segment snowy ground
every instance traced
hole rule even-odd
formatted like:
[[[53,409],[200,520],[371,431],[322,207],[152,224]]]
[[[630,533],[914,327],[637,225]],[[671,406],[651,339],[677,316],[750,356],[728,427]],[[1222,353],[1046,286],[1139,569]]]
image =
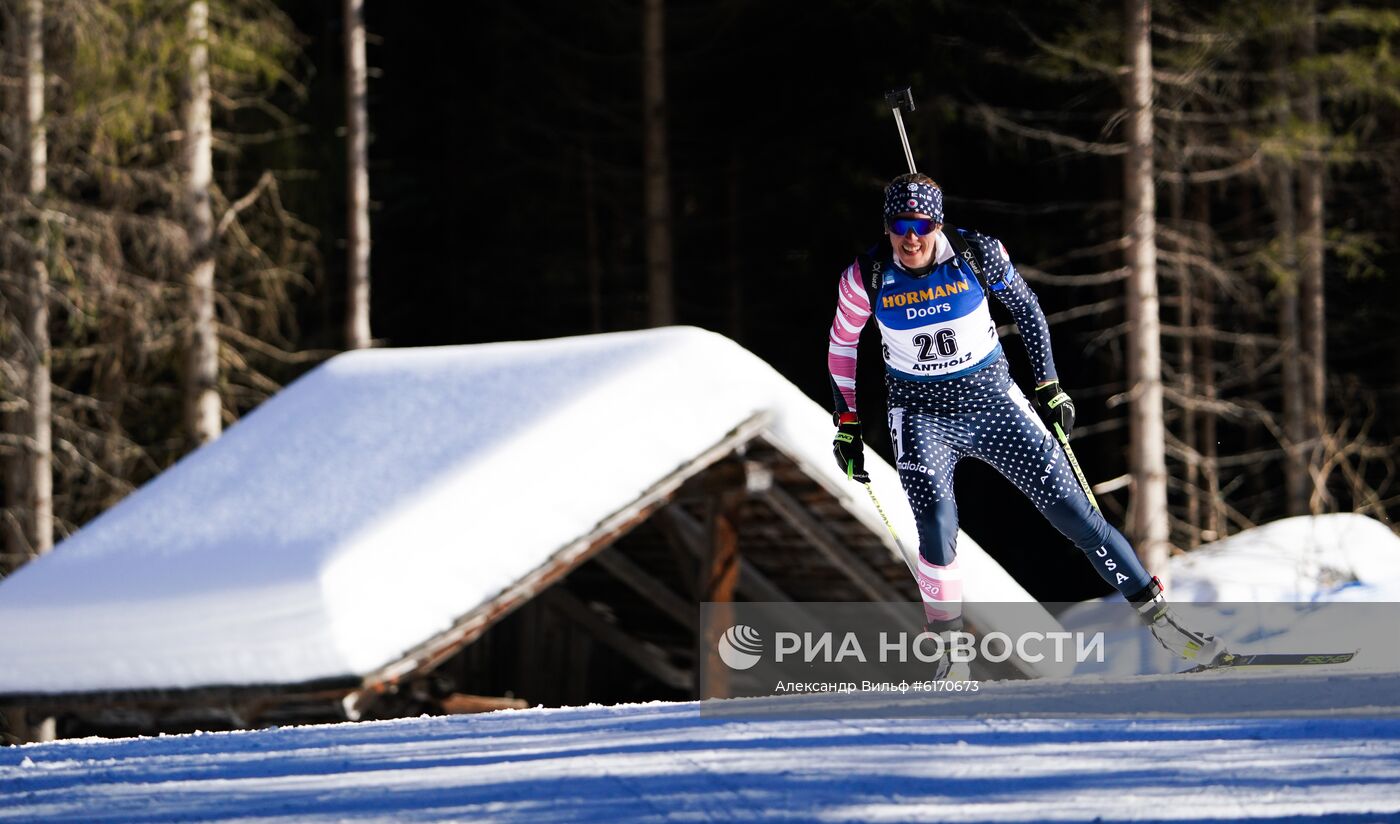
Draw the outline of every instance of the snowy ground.
[[[1174,685],[1200,676],[1167,676],[1079,683],[1040,681],[984,685],[983,697],[998,690],[1021,693],[1020,711],[994,717],[894,718],[849,712],[838,718],[717,715],[692,703],[520,711],[468,716],[116,741],[83,740],[0,750],[0,821],[344,820],[599,821],[780,821],[1271,820],[1400,821],[1400,691],[1391,676],[1351,675],[1333,688],[1340,714],[1296,707],[1296,696],[1328,688],[1324,676],[1311,674],[1301,691],[1276,675],[1254,678],[1255,708],[1275,716],[1152,717],[1151,713],[1114,715],[1119,707],[1182,698]],[[1201,684],[1223,684],[1246,676],[1209,674]]]

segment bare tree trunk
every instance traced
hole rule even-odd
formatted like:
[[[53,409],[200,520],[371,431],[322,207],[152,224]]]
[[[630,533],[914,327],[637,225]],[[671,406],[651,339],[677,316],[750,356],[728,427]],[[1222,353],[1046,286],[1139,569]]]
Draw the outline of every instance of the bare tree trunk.
[[[1297,230],[1293,172],[1289,162],[1280,160],[1272,162],[1267,191],[1270,205],[1275,217],[1275,234],[1279,249],[1279,265],[1283,273],[1276,284],[1278,323],[1282,354],[1281,370],[1284,448],[1286,510],[1289,515],[1299,515],[1307,512],[1309,479],[1304,449],[1306,406],[1301,380],[1299,331]],[[1285,129],[1291,117],[1286,46],[1281,42],[1275,42],[1272,49],[1272,68],[1279,105],[1278,120]]]
[[[1264,392],[1261,365],[1265,356],[1257,339],[1249,338],[1229,348],[1227,357],[1229,365],[1221,373],[1244,376],[1233,381],[1232,389],[1249,397],[1258,397]],[[1237,499],[1259,501],[1277,496],[1278,484],[1272,473],[1266,473],[1257,463],[1236,467],[1227,486]],[[1242,227],[1245,236],[1263,237],[1269,231],[1260,223],[1267,218],[1260,218],[1255,207],[1256,192],[1250,187],[1236,187],[1232,190],[1234,202],[1233,222]],[[1269,321],[1260,301],[1233,302],[1223,307],[1227,326],[1234,328],[1256,329],[1265,327]],[[1277,442],[1271,432],[1267,445],[1261,438],[1261,426],[1248,425],[1243,428],[1237,448],[1233,451],[1251,453],[1273,446]],[[1260,509],[1257,505],[1247,515],[1247,521],[1260,519]]]
[[[47,136],[44,122],[45,106],[45,73],[43,39],[44,8],[42,0],[25,0],[23,29],[25,56],[25,106],[24,123],[26,135],[27,159],[26,167],[27,171],[26,191],[33,199],[41,196],[47,188]]]
[[[644,199],[646,258],[648,289],[648,318],[651,326],[663,326],[675,323],[672,238],[664,61],[665,45],[664,0],[643,0],[643,107],[644,129]]]
[[[24,10],[26,96],[24,121],[26,137],[29,207],[34,211],[32,256],[29,265],[25,330],[26,334],[27,458],[25,472],[28,489],[28,518],[30,551],[35,556],[48,552],[53,545],[51,350],[48,328],[49,273],[47,266],[47,230],[41,211],[47,184],[47,138],[45,122],[45,66],[43,44],[44,0],[26,0]]]
[[[1225,537],[1228,533],[1221,488],[1218,458],[1217,414],[1213,411],[1202,411],[1199,423],[1199,434],[1202,457],[1201,469],[1206,498],[1203,527],[1201,535],[1202,541],[1209,542]],[[1196,362],[1199,376],[1199,390],[1204,403],[1209,404],[1218,398],[1213,340],[1203,333],[1198,339]],[[1207,331],[1214,329],[1214,287],[1207,278],[1202,285],[1199,318],[1200,328]]]
[[[1191,402],[1196,398],[1196,376],[1194,362],[1194,348],[1196,343],[1191,334],[1183,334],[1177,338],[1178,371],[1181,377],[1181,393],[1189,402],[1181,411],[1180,422],[1181,433],[1180,438],[1187,450],[1184,465],[1184,485],[1186,500],[1186,546],[1191,549],[1199,545],[1201,528],[1200,471],[1196,418]],[[1179,304],[1178,309],[1179,326],[1183,330],[1191,330],[1195,322],[1193,274],[1190,263],[1179,263],[1174,266],[1178,281]],[[1177,227],[1183,224],[1186,183],[1179,182],[1171,184],[1170,213],[1173,222]]]
[[[1224,537],[1225,523],[1217,458],[1217,418],[1215,412],[1207,408],[1199,413],[1197,432],[1200,445],[1201,461],[1200,468],[1205,495],[1201,541],[1208,542]],[[1197,372],[1197,387],[1202,401],[1209,407],[1217,398],[1215,346],[1211,334],[1215,328],[1215,288],[1210,276],[1207,272],[1199,281],[1199,300],[1197,304],[1196,323],[1201,333],[1197,335],[1194,361]],[[1195,233],[1200,254],[1210,257],[1209,229],[1211,215],[1209,198],[1203,195],[1194,201]]]
[[[1185,468],[1186,512],[1188,547],[1195,548],[1201,543],[1202,517],[1201,494],[1201,464],[1197,420],[1194,410],[1188,408],[1182,410],[1181,438],[1188,448]],[[1184,396],[1194,401],[1198,397],[1195,351],[1196,341],[1188,335],[1183,335],[1179,341],[1180,370],[1182,377],[1182,391]],[[1195,323],[1193,276],[1189,266],[1182,266],[1180,322],[1183,329],[1192,329]]]
[[[1152,62],[1150,34],[1150,0],[1125,0],[1125,45],[1129,69],[1126,98],[1128,151],[1125,160],[1125,226],[1128,238],[1127,261],[1128,376],[1130,388],[1129,467],[1133,482],[1128,531],[1145,566],[1164,579],[1169,545],[1159,307],[1156,269]]]
[[[1282,355],[1281,371],[1285,465],[1286,512],[1290,515],[1307,514],[1310,480],[1307,464],[1306,401],[1301,377],[1298,284],[1294,281],[1279,284],[1278,301],[1278,318]],[[1287,205],[1289,218],[1280,222],[1279,232],[1285,243],[1291,245],[1294,241],[1291,196]],[[1296,274],[1296,258],[1284,262],[1291,274]],[[1291,178],[1287,173],[1280,172],[1280,177]]]
[[[221,403],[217,389],[219,369],[214,293],[215,262],[211,198],[212,176],[212,155],[208,45],[208,0],[193,0],[188,8],[187,35],[190,52],[185,94],[183,159],[185,179],[186,223],[192,266],[189,274],[190,330],[187,343],[185,385],[186,426],[189,436],[196,446],[212,441],[221,434]]]
[[[4,508],[0,515],[0,575],[23,563],[29,556],[26,497],[29,485],[26,479],[26,454],[21,446],[26,434],[26,416],[21,394],[25,387],[23,342],[18,334],[0,335],[0,365],[6,369],[0,400],[7,402],[8,410],[0,410],[0,421],[6,441],[17,446],[0,452],[3,463]],[[0,57],[4,59],[4,76],[25,74],[22,22],[23,9],[0,3],[0,33],[4,39]],[[26,101],[14,88],[0,87],[4,105],[4,117],[0,117],[0,142],[7,146],[25,144],[21,114]],[[23,326],[24,296],[22,282],[17,291],[0,293],[0,308],[8,309],[2,321],[19,328]],[[24,188],[28,177],[17,156],[12,162],[5,156],[4,177],[0,179],[0,190],[7,194]],[[11,238],[3,238],[10,243],[0,254],[12,255],[19,245]]]
[[[347,280],[346,349],[363,349],[371,346],[370,307],[370,240],[368,162],[367,69],[363,7],[364,0],[343,0],[344,40],[346,67],[345,93],[347,126]]]
[[[23,311],[22,369],[24,374],[23,457],[17,479],[23,482],[22,521],[27,553],[33,557],[46,553],[53,545],[51,351],[48,327],[49,274],[47,266],[47,229],[42,211],[47,184],[47,137],[44,119],[46,75],[43,42],[44,0],[24,0],[21,25],[25,87],[23,119],[26,208],[32,212],[29,256]],[[22,709],[6,713],[10,734],[20,741],[35,742],[52,740],[56,734],[54,718],[30,720]]]
[[[1324,169],[1319,146],[1305,153],[1299,169],[1301,260],[1301,277],[1299,293],[1306,434],[1314,446],[1310,451],[1308,465],[1314,481],[1310,505],[1313,512],[1320,512],[1328,502],[1326,479],[1319,476],[1322,461],[1321,434],[1326,431],[1325,383],[1325,338],[1326,328],[1324,282]],[[1299,113],[1307,133],[1315,135],[1321,127],[1319,92],[1316,78],[1306,78]],[[1307,17],[1301,35],[1301,58],[1306,62],[1317,56],[1315,2],[1308,0],[1303,5]]]
[[[16,188],[23,192],[24,219],[14,249],[22,273],[12,299],[17,334],[9,335],[7,357],[13,370],[11,387],[18,407],[5,417],[5,427],[16,443],[12,458],[6,462],[5,483],[9,517],[4,526],[4,552],[0,575],[53,548],[51,349],[48,329],[49,273],[47,266],[48,238],[43,211],[47,180],[47,137],[45,123],[45,68],[43,42],[44,9],[42,0],[25,0],[17,5],[18,16],[7,19],[7,44],[25,81],[10,100],[16,101],[14,141],[23,148],[15,152]]]

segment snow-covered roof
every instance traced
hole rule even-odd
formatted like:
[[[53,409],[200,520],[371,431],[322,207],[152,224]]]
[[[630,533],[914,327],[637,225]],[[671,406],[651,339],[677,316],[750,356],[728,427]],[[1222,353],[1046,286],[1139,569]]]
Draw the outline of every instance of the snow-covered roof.
[[[762,413],[766,439],[800,465],[875,533],[884,526],[861,487],[846,480],[830,459],[830,414],[756,356],[720,335],[682,327],[541,341],[346,353],[311,371],[230,428],[218,441],[196,451],[0,585],[0,694],[176,689],[221,685],[288,685],[361,676],[387,665],[542,566],[609,517],[626,510],[669,474]],[[1030,601],[1030,596],[965,534],[959,548],[969,601]],[[894,470],[872,455],[870,474],[896,527],[905,536],[917,534]]]

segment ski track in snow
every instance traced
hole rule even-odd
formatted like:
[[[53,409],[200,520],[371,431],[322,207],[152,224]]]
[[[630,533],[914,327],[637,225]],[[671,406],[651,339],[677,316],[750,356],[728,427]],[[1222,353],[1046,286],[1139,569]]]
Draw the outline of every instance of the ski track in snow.
[[[197,820],[384,821],[861,821],[1191,820],[1400,821],[1400,718],[1317,717],[1260,719],[988,718],[734,719],[702,714],[694,703],[591,707],[124,740],[84,739],[0,750],[0,821],[148,822]]]

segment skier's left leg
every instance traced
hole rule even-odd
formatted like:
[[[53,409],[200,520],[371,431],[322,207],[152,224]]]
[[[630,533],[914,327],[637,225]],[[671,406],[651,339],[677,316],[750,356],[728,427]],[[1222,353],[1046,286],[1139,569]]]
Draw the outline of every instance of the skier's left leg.
[[[1090,505],[1086,495],[1076,486],[1073,493],[1041,510],[1044,516],[1084,552],[1100,575],[1117,589],[1136,609],[1158,642],[1171,653],[1190,662],[1209,663],[1226,651],[1222,642],[1214,636],[1188,629],[1166,603],[1159,581],[1147,573],[1124,536],[1105,521],[1102,515]],[[1058,445],[1051,439],[1056,452],[1060,452]]]
[[[1079,487],[1077,485],[1063,498],[1041,509],[1041,514],[1084,553],[1100,576],[1127,598],[1144,590],[1153,579],[1144,568],[1126,538],[1105,519],[1100,512],[1091,505],[1085,493]],[[1052,437],[1050,444],[1062,463],[1068,462]]]
[[[1008,401],[1002,409],[989,412],[991,425],[979,440],[977,455],[1009,480],[1033,503],[1043,516],[1083,552],[1099,575],[1127,598],[1141,592],[1154,580],[1143,567],[1126,538],[1106,521],[1100,512],[1093,507],[1077,480],[1062,449],[1032,409],[1018,386],[1013,385],[1008,388]]]
[[[1009,402],[1003,410],[991,413],[994,424],[978,446],[977,457],[990,464],[1026,495],[1046,518],[1087,556],[1095,570],[1136,608],[1160,644],[1183,659],[1208,663],[1226,652],[1223,644],[1216,637],[1187,629],[1166,604],[1159,582],[1147,573],[1126,538],[1103,518],[1080,486],[1061,447],[1032,409],[1017,386],[1009,387]]]

